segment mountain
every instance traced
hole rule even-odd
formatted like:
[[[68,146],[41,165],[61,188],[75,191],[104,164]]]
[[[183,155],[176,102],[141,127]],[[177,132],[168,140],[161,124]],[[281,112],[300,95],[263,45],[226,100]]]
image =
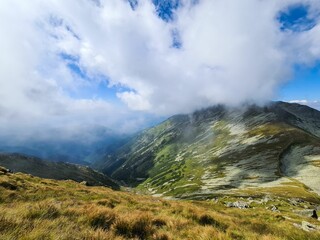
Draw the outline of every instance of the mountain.
[[[0,166],[7,168],[14,172],[18,172],[27,173],[39,177],[60,180],[73,180],[79,182],[85,181],[87,185],[96,186],[106,186],[111,187],[115,189],[119,189],[119,185],[112,180],[108,177],[103,174],[96,171],[88,167],[68,163],[58,162],[45,161],[38,158],[19,154],[0,153]]]
[[[267,191],[271,192],[308,194],[312,192],[320,193],[320,179],[319,175],[320,159],[320,112],[307,106],[282,102],[274,102],[262,107],[252,105],[241,108],[228,108],[221,105],[201,110],[188,115],[177,115],[152,128],[146,130],[137,135],[124,145],[94,165],[98,169],[123,183],[152,194],[185,198],[208,198],[218,193],[249,192],[255,192]]]
[[[101,126],[97,126],[93,127],[80,129],[71,136],[65,136],[67,133],[59,131],[48,130],[47,136],[42,136],[41,133],[33,135],[29,137],[23,137],[19,138],[10,136],[2,135],[0,137],[0,152],[15,153],[19,153],[44,159],[60,162],[60,161],[84,165],[89,165],[100,157],[101,153],[110,151],[125,140],[127,136],[123,134],[116,133],[109,129]]]

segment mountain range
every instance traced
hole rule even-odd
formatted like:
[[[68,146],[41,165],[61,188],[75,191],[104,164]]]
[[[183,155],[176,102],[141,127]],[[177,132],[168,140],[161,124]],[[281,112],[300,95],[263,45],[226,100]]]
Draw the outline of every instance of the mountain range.
[[[99,146],[99,151],[90,153],[90,163],[80,158],[76,161],[90,166],[81,166],[68,163],[44,161],[36,157],[20,154],[0,154],[0,166],[45,178],[60,179],[71,179],[79,182],[84,181],[91,185],[102,185],[119,188],[118,184],[134,188],[138,192],[160,196],[180,198],[203,199],[208,199],[220,194],[257,194],[270,193],[311,196],[315,194],[320,194],[320,178],[318,177],[320,164],[320,112],[304,105],[282,102],[273,102],[265,106],[248,105],[241,107],[228,107],[219,105],[197,111],[191,114],[176,115],[157,125],[132,136],[116,137],[105,141],[105,146]]]
[[[93,165],[97,169],[128,186],[135,187],[143,192],[159,196],[170,196],[182,198],[208,198],[218,193],[229,193],[256,189],[258,193],[262,188],[280,192],[300,190],[304,192],[313,192],[320,193],[320,180],[319,176],[320,158],[320,112],[307,106],[283,102],[273,102],[266,106],[247,105],[241,108],[231,108],[220,105],[197,111],[191,114],[174,116],[156,126],[139,133],[117,149],[111,154],[107,154]]]
[[[108,177],[90,168],[90,167],[67,163],[61,162],[57,162],[47,161],[34,157],[18,154],[4,153],[0,153],[0,166],[4,167],[8,169],[12,172],[20,172],[34,175],[40,177],[49,179],[64,180],[72,180],[78,182],[82,182],[86,185],[93,186],[105,186],[110,187],[114,189],[119,189],[119,185]]]

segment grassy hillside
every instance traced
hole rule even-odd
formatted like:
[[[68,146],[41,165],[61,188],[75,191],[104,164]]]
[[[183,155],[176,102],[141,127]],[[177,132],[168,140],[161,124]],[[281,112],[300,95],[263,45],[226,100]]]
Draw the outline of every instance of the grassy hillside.
[[[307,199],[289,199],[271,195],[267,196],[256,196],[252,198],[231,196],[221,196],[213,201],[177,201],[138,195],[131,193],[115,191],[104,187],[88,187],[72,181],[59,181],[39,178],[20,173],[10,174],[0,167],[0,239],[69,239],[152,239],[163,240],[170,239],[174,240],[215,239],[263,239],[267,240],[278,239],[320,239],[320,233],[315,231],[307,232],[297,227],[303,220],[319,226],[319,221],[299,215],[293,211],[301,211],[306,208],[315,208],[320,201],[314,194]],[[229,208],[224,205],[237,200],[251,202],[248,209]],[[274,206],[278,210],[272,210]]]
[[[320,194],[320,179],[317,174],[319,170],[320,150],[320,112],[305,106],[278,102],[266,107],[251,106],[243,109],[228,109],[222,106],[218,106],[202,110],[189,115],[181,115],[175,116],[156,126],[143,132],[102,161],[97,166],[100,170],[125,183],[135,187],[146,193],[183,198],[194,198],[200,196],[209,196],[217,192],[226,192],[246,188],[275,187],[294,183],[298,181]]]
[[[88,167],[72,164],[60,162],[55,162],[45,161],[35,157],[32,157],[19,154],[14,154],[0,153],[0,165],[9,169],[14,172],[19,172],[26,173],[41,177],[46,178],[61,180],[65,180],[70,179],[79,182],[85,181],[87,185],[109,186],[115,189],[119,189],[119,186],[115,182],[105,175],[98,172]]]

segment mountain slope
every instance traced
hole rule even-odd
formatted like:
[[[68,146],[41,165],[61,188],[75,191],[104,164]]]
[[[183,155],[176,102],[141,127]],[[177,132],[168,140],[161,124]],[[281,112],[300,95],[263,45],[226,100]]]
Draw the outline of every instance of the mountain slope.
[[[320,235],[319,221],[308,216],[302,216],[297,213],[315,208],[320,202],[320,198],[314,198],[310,201],[301,201],[294,203],[285,198],[270,197],[255,198],[250,200],[231,196],[225,196],[214,201],[173,201],[130,193],[112,190],[104,187],[88,187],[72,181],[60,181],[40,178],[20,173],[7,173],[0,167],[0,240],[23,239],[91,239],[108,240],[143,239],[166,240],[205,239],[249,239],[256,240],[265,239],[272,240],[295,239],[319,239]],[[231,201],[251,201],[248,208],[244,209],[233,208],[226,206]],[[277,206],[277,211],[271,210]],[[301,229],[305,225],[305,231]]]
[[[240,109],[229,109],[223,106],[218,106],[202,110],[189,115],[182,115],[174,116],[162,123],[141,133],[119,149],[116,153],[107,157],[97,165],[101,171],[109,174],[114,178],[153,194],[181,197],[209,196],[218,192],[252,188],[269,187],[269,188],[289,186],[293,188],[299,186],[320,193],[320,178],[316,175],[319,171],[320,149],[320,112],[305,106],[281,102],[277,102],[265,107],[250,106]]]
[[[0,153],[0,165],[9,169],[14,172],[19,172],[31,174],[35,176],[46,178],[61,180],[65,180],[70,179],[79,182],[85,181],[88,185],[103,186],[107,186],[111,187],[115,189],[119,189],[119,186],[115,182],[105,175],[91,169],[91,168],[83,166],[60,162],[55,162],[45,161],[38,158],[17,154]]]

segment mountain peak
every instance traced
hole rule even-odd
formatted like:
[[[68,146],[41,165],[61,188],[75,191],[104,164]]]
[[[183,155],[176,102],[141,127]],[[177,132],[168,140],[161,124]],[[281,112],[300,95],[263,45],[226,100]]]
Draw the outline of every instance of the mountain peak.
[[[313,176],[318,168],[313,159],[320,155],[320,112],[303,105],[280,102],[272,102],[265,106],[250,105],[239,108],[230,108],[220,105],[197,111],[191,114],[174,116],[154,127],[143,131],[117,150],[114,155],[109,156],[100,163],[100,170],[125,183],[154,194],[160,194],[168,196],[185,197],[207,196],[219,192],[249,188],[258,188],[263,186],[274,187],[280,187],[284,184],[292,184],[292,179],[298,180],[303,184],[320,193],[320,183],[305,176]],[[300,157],[291,161],[286,160],[294,152],[301,152]],[[300,172],[291,170],[303,167],[304,170]]]

